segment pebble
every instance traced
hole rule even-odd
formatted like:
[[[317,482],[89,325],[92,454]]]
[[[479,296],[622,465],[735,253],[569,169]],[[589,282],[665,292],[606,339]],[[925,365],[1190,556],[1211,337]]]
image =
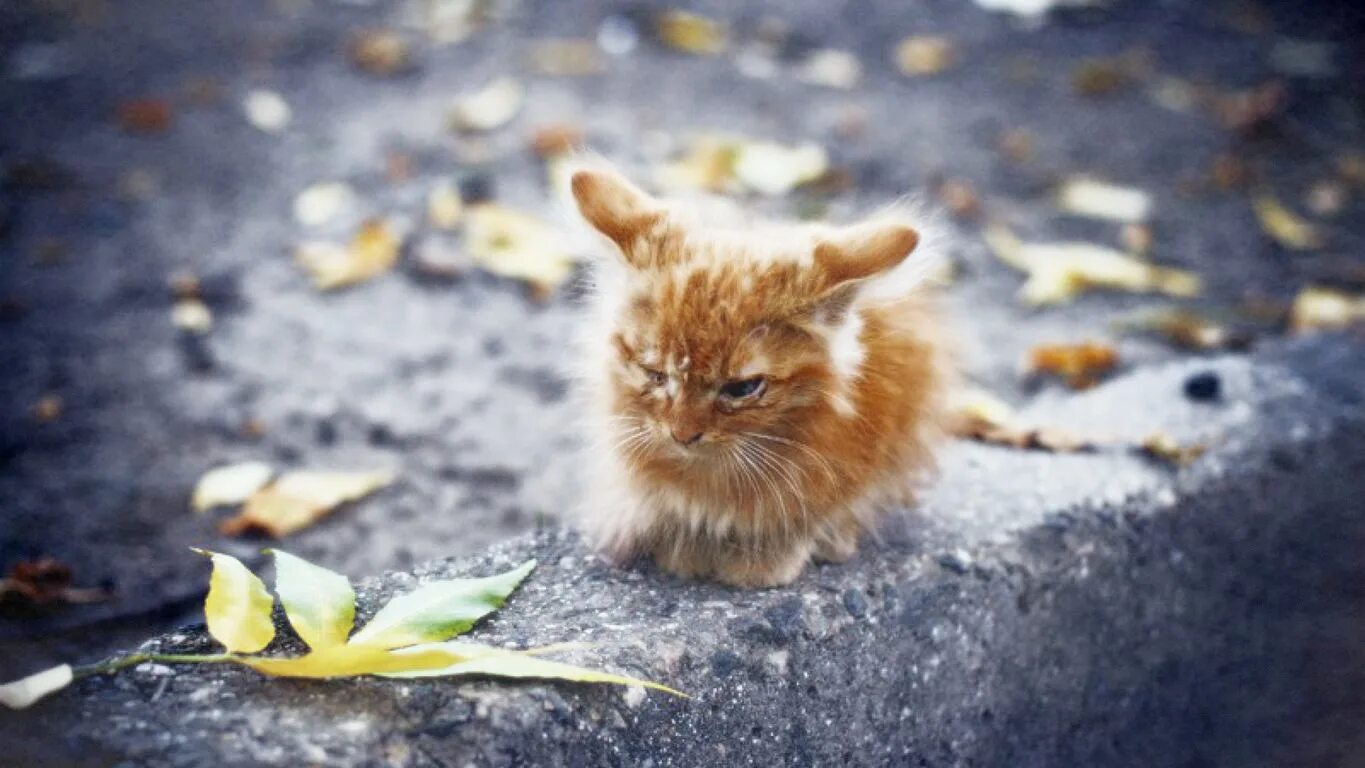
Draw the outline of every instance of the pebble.
[[[1221,380],[1218,374],[1212,371],[1203,371],[1190,376],[1184,381],[1183,389],[1185,396],[1189,399],[1196,402],[1213,402],[1219,400],[1221,396]]]

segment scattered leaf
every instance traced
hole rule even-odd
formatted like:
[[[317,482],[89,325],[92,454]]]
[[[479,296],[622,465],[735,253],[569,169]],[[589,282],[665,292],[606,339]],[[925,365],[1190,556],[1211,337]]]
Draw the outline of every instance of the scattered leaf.
[[[490,203],[482,203],[469,208],[466,226],[466,248],[473,259],[485,269],[494,274],[527,282],[542,296],[552,292],[572,274],[574,260],[561,249],[560,238],[554,230],[539,220],[527,214]]]
[[[68,604],[82,604],[108,601],[113,597],[113,589],[107,586],[89,588],[73,587],[73,571],[67,564],[50,557],[44,557],[36,560],[21,561],[13,565],[6,576],[0,580],[0,602],[16,598],[31,605]]]
[[[1290,328],[1297,333],[1324,330],[1342,329],[1365,321],[1365,295],[1353,295],[1323,287],[1310,286],[1301,290],[1294,300],[1290,315]]]
[[[1243,347],[1250,340],[1243,334],[1234,332],[1224,325],[1187,309],[1168,309],[1147,316],[1127,325],[1132,328],[1148,331],[1164,338],[1176,345],[1189,350],[1202,351]]]
[[[775,142],[747,142],[741,145],[735,158],[734,172],[737,178],[747,187],[762,194],[773,196],[785,194],[801,185],[818,179],[825,174],[829,167],[828,158],[824,148],[817,144],[807,143],[790,147]]]
[[[599,74],[605,71],[605,62],[595,43],[589,39],[563,38],[534,41],[528,53],[528,68],[535,73],[550,76],[583,76]]]
[[[146,134],[161,134],[169,130],[173,121],[172,105],[166,100],[157,98],[140,98],[121,102],[117,108],[117,118],[120,125],[128,132]]]
[[[301,244],[296,251],[296,259],[311,275],[315,286],[322,290],[331,290],[366,281],[390,270],[397,262],[400,254],[401,240],[392,225],[381,219],[373,219],[363,224],[346,248],[328,242],[313,242]]]
[[[64,409],[64,401],[59,395],[49,394],[41,397],[35,402],[32,408],[33,418],[39,423],[52,423],[61,417]]]
[[[7,684],[0,686],[0,703],[13,710],[25,709],[40,699],[69,685],[74,679],[72,666],[62,664]]]
[[[225,647],[228,653],[254,653],[263,649],[273,640],[275,633],[272,615],[274,601],[261,580],[245,567],[236,557],[195,548],[198,553],[210,558],[213,566],[209,589],[205,602],[205,612],[207,627],[211,636]]]
[[[912,77],[934,75],[943,72],[954,64],[956,57],[955,47],[948,38],[933,36],[911,36],[902,40],[895,49],[894,59],[897,67],[902,74]]]
[[[734,182],[735,160],[743,139],[731,136],[703,135],[693,140],[684,155],[660,167],[655,174],[655,182],[663,189],[672,191],[699,190],[714,192],[725,192]]]
[[[1019,449],[1040,450],[1055,452],[1084,452],[1093,450],[1097,447],[1094,442],[1085,440],[1062,430],[1048,428],[1028,427],[1019,424],[1013,409],[993,395],[980,389],[972,388],[957,397],[952,409],[950,432],[959,438]]]
[[[280,476],[277,480],[252,494],[238,515],[223,522],[219,530],[226,535],[257,533],[279,538],[311,525],[342,504],[358,500],[392,483],[396,476],[388,471],[364,472],[294,471]]]
[[[281,95],[273,91],[261,89],[253,89],[246,94],[242,102],[243,109],[249,123],[260,130],[269,133],[279,133],[286,128],[291,119],[292,112],[288,104]]]
[[[728,44],[728,32],[721,23],[708,17],[693,13],[674,9],[665,11],[659,16],[656,27],[657,36],[667,46],[679,51],[695,55],[712,56],[723,52]]]
[[[441,180],[433,185],[427,196],[427,218],[430,224],[435,228],[449,231],[457,228],[462,220],[464,212],[464,204],[457,186],[448,180]]]
[[[504,573],[480,579],[458,579],[428,583],[407,594],[396,597],[383,607],[349,642],[353,645],[368,645],[383,648],[396,648],[418,644],[443,641],[467,631],[481,618],[498,609],[536,566],[536,562],[532,560]]]
[[[854,53],[845,50],[825,48],[812,51],[797,69],[797,77],[804,82],[820,86],[845,90],[855,87],[862,78],[862,64]]]
[[[1301,218],[1286,208],[1274,197],[1268,193],[1260,193],[1252,197],[1253,209],[1264,231],[1284,247],[1295,250],[1310,250],[1323,247],[1323,239],[1314,225]]]
[[[273,549],[276,570],[275,589],[285,610],[288,621],[300,638],[315,652],[345,643],[353,627],[355,614],[355,593],[348,579],[342,575],[316,565],[278,549]]]
[[[1115,185],[1082,176],[1070,178],[1062,184],[1057,193],[1057,205],[1063,211],[1079,216],[1131,223],[1143,221],[1148,218],[1151,208],[1151,197],[1140,189]]]
[[[1154,292],[1185,298],[1199,295],[1203,286],[1197,275],[1183,270],[1158,266],[1100,245],[1080,242],[1067,242],[1051,244],[1023,244],[1004,226],[996,225],[987,228],[985,239],[998,258],[1007,264],[1029,275],[1020,292],[1021,299],[1032,307],[1066,302],[1087,289],[1106,288],[1142,293]]]
[[[389,29],[366,29],[358,32],[351,39],[347,49],[350,59],[354,65],[363,71],[376,76],[392,76],[409,70],[412,66],[410,45],[403,35]]]
[[[459,100],[450,115],[450,124],[458,130],[468,132],[487,132],[501,127],[511,121],[521,109],[525,99],[525,89],[519,81],[511,77],[503,77],[494,80],[478,91]]]
[[[293,214],[296,221],[303,226],[313,227],[323,225],[335,218],[338,214],[354,205],[356,198],[351,186],[341,182],[322,182],[310,186],[297,195],[293,202]]]
[[[192,333],[201,335],[209,332],[212,328],[213,316],[207,305],[202,300],[195,298],[186,298],[178,301],[173,305],[171,314],[172,324],[177,328]]]
[[[1156,432],[1144,439],[1139,446],[1139,450],[1147,456],[1182,467],[1187,466],[1207,451],[1207,446],[1202,444],[1182,445],[1169,435],[1163,432]]]
[[[200,477],[193,492],[191,503],[192,509],[197,512],[203,512],[215,507],[241,504],[267,484],[274,474],[274,470],[265,462],[247,461],[214,468]]]
[[[474,646],[461,641],[450,641],[438,645],[464,658],[448,666],[432,669],[420,669],[404,672],[383,673],[385,677],[406,678],[476,676],[523,679],[544,679],[640,686],[684,697],[681,692],[660,684],[629,677],[611,674],[537,657],[531,651],[519,652],[496,648]],[[400,656],[429,652],[430,646],[418,646],[393,652]]]
[[[1104,375],[1110,372],[1118,365],[1118,351],[1111,345],[1092,342],[1085,342],[1076,344],[1038,345],[1029,352],[1029,371],[1033,374],[1050,374],[1062,378],[1070,388],[1079,390],[1090,388]]]

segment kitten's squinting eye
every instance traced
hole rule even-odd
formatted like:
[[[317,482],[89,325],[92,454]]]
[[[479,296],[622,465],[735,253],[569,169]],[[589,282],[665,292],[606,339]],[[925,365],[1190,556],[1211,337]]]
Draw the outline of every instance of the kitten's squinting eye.
[[[641,366],[646,375],[648,382],[653,386],[663,386],[667,380],[667,376],[663,372]]]
[[[731,400],[741,400],[757,396],[766,388],[766,380],[762,376],[746,379],[727,382],[720,389],[721,396]]]

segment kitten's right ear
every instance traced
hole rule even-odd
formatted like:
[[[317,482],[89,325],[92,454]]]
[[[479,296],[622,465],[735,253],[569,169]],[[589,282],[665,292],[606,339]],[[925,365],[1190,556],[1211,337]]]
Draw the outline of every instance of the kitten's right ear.
[[[617,174],[602,170],[579,170],[571,177],[571,190],[580,213],[593,228],[617,244],[628,263],[632,258],[630,247],[638,236],[655,226],[664,214],[663,207],[654,199]]]

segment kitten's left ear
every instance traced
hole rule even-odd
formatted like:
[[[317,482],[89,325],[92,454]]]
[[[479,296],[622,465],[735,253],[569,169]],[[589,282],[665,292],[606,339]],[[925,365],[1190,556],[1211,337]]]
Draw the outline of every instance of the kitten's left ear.
[[[814,256],[816,264],[823,270],[827,291],[883,274],[898,266],[913,252],[919,241],[919,233],[910,226],[898,222],[871,221],[844,228],[825,238],[817,245]]]
[[[628,262],[633,258],[628,249],[637,236],[654,226],[663,215],[663,208],[658,202],[617,174],[603,170],[579,170],[571,177],[571,189],[579,211],[591,226],[617,244]]]

